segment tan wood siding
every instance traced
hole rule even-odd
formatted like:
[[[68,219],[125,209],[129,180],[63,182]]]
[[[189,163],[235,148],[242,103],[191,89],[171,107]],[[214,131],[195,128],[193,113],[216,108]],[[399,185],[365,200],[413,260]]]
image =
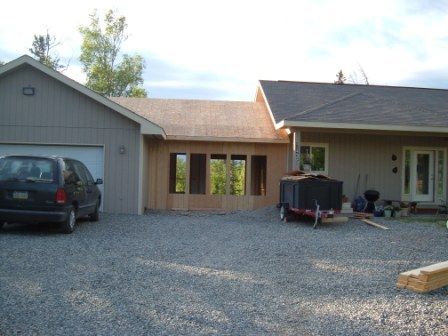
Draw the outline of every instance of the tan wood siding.
[[[104,211],[122,213],[138,213],[139,204],[138,199],[140,130],[138,124],[126,118],[29,66],[25,66],[0,78],[0,143],[7,143],[99,145],[104,145],[105,150],[104,185],[105,192],[104,205]],[[33,86],[37,91],[34,96],[24,96],[21,89],[26,86]],[[123,144],[126,149],[126,154],[119,154],[119,148]]]
[[[239,210],[252,209],[278,203],[279,180],[286,168],[287,145],[281,144],[219,143],[205,142],[153,141],[149,145],[149,199],[148,208],[155,209],[200,209]],[[170,194],[168,189],[169,181],[169,153],[195,153],[207,155],[206,176],[206,195],[178,194]],[[246,195],[242,196],[228,195],[210,195],[210,172],[209,163],[211,154],[226,154],[228,164],[232,155],[238,154],[247,156]],[[250,196],[250,155],[267,155],[267,167],[266,196]],[[187,182],[189,172],[187,168]]]
[[[377,134],[327,133],[302,131],[302,142],[329,143],[329,175],[344,182],[343,193],[353,199],[357,178],[360,173],[358,195],[368,189],[375,189],[381,193],[381,198],[398,200],[401,198],[402,178],[403,147],[407,146],[448,147],[447,138],[437,137]],[[397,155],[397,161],[392,161],[392,154]],[[395,175],[392,171],[393,167],[397,167],[398,171]],[[364,182],[367,174],[367,183]]]

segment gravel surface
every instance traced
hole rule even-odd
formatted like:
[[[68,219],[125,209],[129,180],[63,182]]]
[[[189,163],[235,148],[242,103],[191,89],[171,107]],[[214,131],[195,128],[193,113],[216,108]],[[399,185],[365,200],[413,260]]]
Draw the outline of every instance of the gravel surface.
[[[256,211],[221,214],[167,212],[153,212],[144,216],[104,215],[100,223],[81,222],[73,235],[61,235],[51,226],[8,225],[0,232],[0,335],[15,335],[276,335],[448,335],[448,288],[423,295],[397,289],[395,283],[399,272],[448,259],[448,238],[445,228],[428,223],[383,221],[391,229],[386,231],[371,227],[355,220],[345,223],[324,225],[314,231],[309,223],[284,223],[279,221],[277,209],[267,208]]]

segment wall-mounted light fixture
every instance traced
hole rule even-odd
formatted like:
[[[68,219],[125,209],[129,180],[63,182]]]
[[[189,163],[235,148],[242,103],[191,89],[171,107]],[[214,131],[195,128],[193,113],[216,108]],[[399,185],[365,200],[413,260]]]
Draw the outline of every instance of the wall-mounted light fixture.
[[[121,145],[119,148],[119,153],[121,154],[125,154],[126,153],[126,149],[124,145]]]
[[[34,96],[35,94],[35,88],[33,87],[27,86],[29,87],[23,87],[22,90],[23,95],[30,96]]]

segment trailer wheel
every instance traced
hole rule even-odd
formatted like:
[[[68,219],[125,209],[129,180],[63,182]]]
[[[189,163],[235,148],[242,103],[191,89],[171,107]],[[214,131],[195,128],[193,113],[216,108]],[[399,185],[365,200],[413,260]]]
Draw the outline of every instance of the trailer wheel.
[[[283,203],[280,208],[280,220],[284,221],[286,217],[287,219],[288,210],[287,208]]]

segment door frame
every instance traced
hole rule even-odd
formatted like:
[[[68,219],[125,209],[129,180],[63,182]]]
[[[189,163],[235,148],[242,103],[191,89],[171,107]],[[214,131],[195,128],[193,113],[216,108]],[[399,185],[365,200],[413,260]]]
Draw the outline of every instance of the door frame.
[[[447,147],[442,147],[404,146],[402,152],[402,160],[401,165],[402,165],[401,188],[401,201],[412,201],[437,204],[439,203],[441,199],[446,200],[447,190]],[[416,172],[416,154],[420,152],[424,153],[427,152],[432,152],[433,154],[432,166],[433,170],[432,189],[432,199],[429,200],[420,198],[415,194]],[[410,151],[410,165],[409,167],[410,171],[409,192],[406,192],[405,187],[405,177],[406,165],[405,163],[406,151]],[[438,165],[440,157],[440,152],[443,152],[443,171],[440,178],[438,169]],[[442,188],[441,194],[438,189],[440,181]]]
[[[415,150],[411,152],[411,181],[411,193],[413,196],[413,200],[419,202],[434,202],[436,194],[435,187],[435,175],[436,158],[437,154],[436,151],[430,150]],[[430,160],[428,163],[429,164],[428,179],[428,194],[420,195],[417,194],[417,182],[418,166],[418,162],[417,157],[419,154],[428,155]]]

